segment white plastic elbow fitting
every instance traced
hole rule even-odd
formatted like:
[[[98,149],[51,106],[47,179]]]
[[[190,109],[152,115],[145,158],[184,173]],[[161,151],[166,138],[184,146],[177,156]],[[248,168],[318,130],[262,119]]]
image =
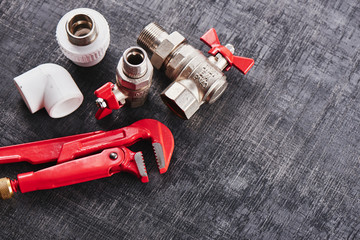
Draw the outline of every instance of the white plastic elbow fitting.
[[[108,24],[105,18],[97,11],[87,8],[78,8],[67,13],[62,17],[57,26],[56,35],[58,43],[64,55],[76,64],[80,66],[87,67],[94,66],[102,60],[110,43],[110,32]]]
[[[81,104],[83,100],[83,96],[81,92],[71,76],[66,69],[56,64],[46,63],[26,72],[21,75],[14,78],[15,83],[22,97],[30,111],[34,113],[45,107],[51,118],[61,118],[75,111]]]

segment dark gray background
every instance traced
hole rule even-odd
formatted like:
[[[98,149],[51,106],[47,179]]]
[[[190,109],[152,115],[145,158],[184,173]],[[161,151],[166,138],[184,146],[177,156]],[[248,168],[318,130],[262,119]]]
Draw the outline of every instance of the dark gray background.
[[[122,127],[144,118],[154,118],[166,124],[173,132],[176,144],[170,168],[166,174],[159,176],[149,143],[136,146],[144,150],[150,182],[144,185],[133,175],[119,174],[109,178],[57,189],[16,195],[13,199],[0,202],[0,239],[28,238],[101,239],[105,238],[150,239],[360,239],[360,146],[360,89],[360,6],[359,1],[268,1],[264,0],[218,1],[177,1],[155,0],[131,1],[24,1],[2,0],[0,4],[0,80],[1,146],[5,146],[98,130],[108,130]],[[125,107],[99,122],[94,117],[96,110],[93,91],[108,81],[115,81],[115,68],[123,51],[136,43],[137,36],[145,25],[155,20],[169,32],[180,31],[192,45],[206,53],[208,49],[198,38],[211,27],[215,27],[222,43],[231,42],[239,55],[255,58],[255,65],[245,77],[234,69],[227,72],[229,87],[221,98],[212,105],[205,105],[188,121],[180,120],[164,106],[158,95],[170,82],[163,73],[156,71],[148,100],[142,108],[134,109]],[[14,77],[46,62],[58,63],[69,71],[85,96],[84,102],[76,112],[61,119],[51,119],[44,110],[31,114],[13,84]],[[82,68],[75,65],[62,55],[55,38],[55,29],[62,15],[76,7],[90,7],[102,13],[110,24],[111,43],[103,62],[91,68]],[[37,170],[51,165],[34,166],[26,163],[4,165],[0,166],[0,177],[15,177],[19,173]]]

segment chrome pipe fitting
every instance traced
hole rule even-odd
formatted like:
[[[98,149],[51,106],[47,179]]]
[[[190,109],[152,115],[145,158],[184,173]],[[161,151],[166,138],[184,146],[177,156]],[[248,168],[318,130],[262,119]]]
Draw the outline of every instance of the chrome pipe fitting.
[[[148,57],[146,52],[142,48],[138,47],[129,47],[123,54],[118,64],[116,72],[116,84],[124,96],[118,97],[117,98],[120,103],[122,99],[126,95],[126,100],[130,106],[134,108],[139,107],[143,105],[147,97],[152,81],[153,71],[153,67]]]
[[[126,104],[133,108],[139,107],[143,105],[147,98],[148,93],[151,86],[153,73],[153,67],[144,49],[137,47],[131,47],[125,50],[117,66],[116,73],[116,84],[110,83],[110,81],[95,91],[95,95],[97,96],[96,103],[99,109],[95,116],[98,120],[110,114],[114,110],[120,108]]]
[[[149,23],[141,32],[137,40],[138,44],[146,50],[151,56],[151,62],[155,68],[165,71],[166,76],[170,78],[173,82],[161,93],[161,97],[164,103],[174,112],[180,117],[184,119],[189,119],[200,107],[204,103],[213,103],[222,95],[228,84],[225,76],[222,71],[228,64],[225,58],[220,54],[216,56],[205,57],[200,51],[188,44],[186,39],[180,33],[176,32],[169,34],[161,27],[155,23]]]

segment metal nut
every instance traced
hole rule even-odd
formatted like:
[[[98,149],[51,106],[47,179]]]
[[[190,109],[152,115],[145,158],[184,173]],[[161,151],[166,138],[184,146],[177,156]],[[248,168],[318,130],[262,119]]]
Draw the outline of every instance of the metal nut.
[[[154,51],[152,56],[151,58],[151,62],[156,69],[160,69],[163,64],[168,56],[182,43],[186,41],[186,39],[179,33],[175,31],[166,37],[159,45]]]
[[[179,82],[173,82],[169,87],[162,92],[161,97],[165,104],[180,117],[184,119],[188,119],[198,110],[202,103],[198,101],[198,100],[189,88],[185,86]]]
[[[179,76],[181,71],[183,70],[186,65],[190,62],[190,60],[196,57],[199,50],[196,49],[190,45],[183,45],[177,50],[175,54],[173,54],[171,59],[170,59],[166,65],[165,72],[165,73],[170,79],[175,80],[177,76]]]

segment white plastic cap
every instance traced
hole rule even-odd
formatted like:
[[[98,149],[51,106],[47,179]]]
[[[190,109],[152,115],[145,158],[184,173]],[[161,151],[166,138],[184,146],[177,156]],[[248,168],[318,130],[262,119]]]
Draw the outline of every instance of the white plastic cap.
[[[47,63],[41,65],[26,72],[19,76],[14,78],[15,83],[22,97],[30,111],[34,113],[45,107],[51,118],[61,118],[75,111],[81,104],[83,100],[83,95],[71,76],[66,69],[56,64]]]
[[[97,11],[87,8],[78,8],[66,13],[60,20],[57,26],[56,37],[59,45],[64,55],[76,64],[80,66],[87,67],[94,66],[102,60],[110,43],[110,32],[108,24],[105,18]],[[79,44],[69,39],[80,39],[89,38],[91,41],[85,41],[85,43]],[[69,21],[73,21],[73,28],[69,28]],[[83,19],[75,20],[76,16]],[[71,29],[76,32],[71,33]]]

